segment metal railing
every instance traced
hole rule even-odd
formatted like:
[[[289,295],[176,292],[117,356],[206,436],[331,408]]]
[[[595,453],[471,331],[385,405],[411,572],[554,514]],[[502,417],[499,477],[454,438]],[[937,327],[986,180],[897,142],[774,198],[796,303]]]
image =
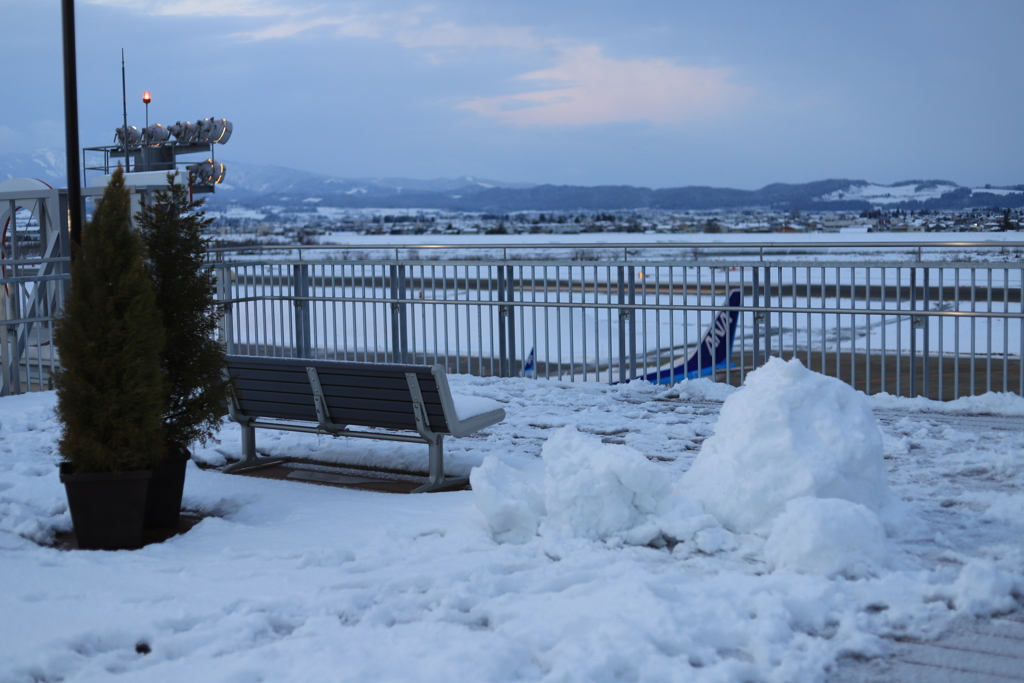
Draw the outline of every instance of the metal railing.
[[[67,223],[59,217],[68,215],[67,192],[38,183],[34,189],[0,192],[0,396],[52,388],[52,373],[59,365],[59,358],[52,342],[53,322],[63,308],[65,295],[70,279],[69,241]],[[133,187],[131,195],[132,216],[141,204],[156,187]],[[83,187],[81,191],[84,209],[104,192],[104,187]]]
[[[217,274],[217,298],[223,308],[221,335],[231,353],[391,362],[440,363],[453,372],[490,376],[529,376],[570,381],[622,382],[683,366],[720,311],[736,313],[735,329],[721,331],[716,342],[730,346],[726,362],[700,364],[690,374],[736,385],[771,356],[796,357],[813,370],[837,377],[866,392],[948,399],[994,391],[1024,394],[1021,370],[1023,243],[947,242],[692,244],[431,245],[288,248],[272,260],[252,251],[211,250],[211,266]],[[4,394],[47,388],[59,362],[49,341],[54,316],[60,310],[67,281],[66,259],[6,260],[2,284],[6,319],[0,321],[0,355]],[[739,306],[726,305],[732,290],[740,290]]]
[[[378,247],[379,251],[414,249],[420,257],[335,261],[323,247],[292,251],[300,259],[216,262],[220,300],[225,307],[223,335],[233,353],[348,359],[375,362],[441,363],[454,372],[500,376],[521,375],[531,356],[535,376],[573,381],[620,382],[682,365],[718,311],[737,311],[737,327],[725,341],[732,347],[729,361],[717,367],[698,367],[697,374],[736,384],[770,356],[797,357],[809,368],[835,376],[867,392],[948,399],[992,391],[1024,393],[1020,365],[1024,318],[1021,312],[1022,264],[1013,251],[1024,245],[979,243],[851,245],[857,252],[841,255],[833,243],[729,245],[732,251],[751,250],[754,257],[694,257],[692,244],[665,260],[663,245],[583,245],[590,260],[545,260],[533,246],[530,260],[504,259],[512,245],[475,246],[490,258],[475,260],[448,246]],[[991,250],[988,260],[951,260],[949,249]],[[726,306],[727,294],[737,288],[742,294],[739,307]],[[863,260],[865,248],[889,250],[887,256]],[[554,245],[548,251],[571,249],[578,255],[582,245]],[[656,249],[663,258],[654,260],[646,253]],[[789,250],[785,259],[771,252]]]
[[[5,260],[3,274],[0,278],[0,374],[0,396],[52,389],[52,373],[58,366],[56,350],[52,342],[53,325],[57,314],[62,309],[69,276],[66,272],[66,259]]]
[[[67,241],[66,232],[55,229],[59,215],[67,215],[67,198],[65,192],[37,183],[37,188],[3,193],[0,197],[0,333],[0,395],[52,388],[50,379],[57,362],[51,339],[54,318],[63,307],[63,299],[68,277]]]

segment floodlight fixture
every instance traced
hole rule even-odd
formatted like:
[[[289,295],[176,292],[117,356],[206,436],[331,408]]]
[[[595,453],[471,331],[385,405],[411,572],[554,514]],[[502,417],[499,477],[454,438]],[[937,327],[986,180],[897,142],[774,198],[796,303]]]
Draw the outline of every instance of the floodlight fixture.
[[[209,159],[205,161],[185,167],[190,173],[193,185],[206,186],[222,183],[225,175],[225,165],[212,159]]]
[[[225,144],[230,137],[233,129],[231,122],[223,118],[219,119],[207,118],[197,122],[200,127],[199,139],[204,142]]]
[[[150,145],[158,145],[167,141],[170,137],[170,133],[167,128],[158,123],[143,129],[142,133],[143,143]]]
[[[179,143],[191,143],[198,140],[199,126],[189,121],[183,122],[179,121],[168,127],[170,134],[174,136]]]
[[[142,135],[138,129],[134,126],[123,126],[117,128],[115,132],[115,141],[122,145],[132,146],[140,144],[142,140]]]

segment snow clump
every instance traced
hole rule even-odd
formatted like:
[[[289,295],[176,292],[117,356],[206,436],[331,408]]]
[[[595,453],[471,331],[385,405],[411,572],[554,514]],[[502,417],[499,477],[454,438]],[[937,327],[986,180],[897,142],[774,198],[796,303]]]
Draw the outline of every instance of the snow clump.
[[[786,509],[789,502],[802,497],[843,499],[863,506],[875,514],[892,501],[884,470],[882,434],[865,396],[839,380],[809,371],[796,359],[787,362],[773,357],[766,365],[748,375],[744,387],[724,400],[714,434],[705,441],[694,463],[678,482],[678,493],[700,502],[724,527],[736,533],[770,533],[773,523]],[[791,514],[811,511],[809,505],[798,505]],[[784,552],[777,557],[785,563],[797,562]],[[853,535],[861,536],[860,522],[854,522]],[[860,518],[843,512],[841,518],[850,521]]]
[[[473,469],[470,474],[471,484],[475,504],[483,514],[495,540],[501,543],[525,543],[536,535],[540,519],[544,513],[544,501],[541,493],[521,472],[492,456],[486,458],[480,466]]]
[[[542,446],[543,477],[520,471],[491,457],[471,472],[471,483],[475,502],[495,539],[500,542],[525,543],[538,534],[550,539],[578,538],[594,541],[614,541],[637,545],[657,543],[659,539],[688,540],[710,527],[718,527],[725,536],[732,537],[695,503],[678,497],[662,469],[630,446],[603,443],[597,436],[579,432],[574,425],[558,429]],[[729,538],[705,534],[707,546],[722,549],[733,547]]]
[[[876,514],[864,506],[841,499],[803,497],[789,501],[784,512],[776,519],[764,547],[765,559],[776,569],[786,569],[797,573],[822,575],[831,578],[841,575],[852,580],[878,574],[880,569],[888,563],[888,552],[885,531]]]

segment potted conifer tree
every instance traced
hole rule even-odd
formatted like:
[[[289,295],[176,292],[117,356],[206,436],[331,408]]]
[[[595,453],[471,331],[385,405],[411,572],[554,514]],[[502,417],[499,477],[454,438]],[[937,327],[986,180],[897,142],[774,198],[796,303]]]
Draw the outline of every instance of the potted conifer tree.
[[[205,261],[206,245],[203,230],[212,222],[202,211],[202,201],[191,201],[186,186],[173,183],[174,175],[168,175],[169,189],[157,192],[135,217],[140,235],[146,247],[146,256],[166,337],[160,363],[166,378],[163,423],[166,456],[151,480],[146,525],[152,527],[177,526],[190,446],[196,442],[205,443],[213,437],[223,415],[228,383],[223,374],[225,363],[223,346],[215,339],[220,316],[214,295],[215,277]]]
[[[165,452],[162,418],[166,393],[161,361],[164,333],[151,280],[145,266],[143,244],[129,226],[130,202],[120,167],[113,175],[82,236],[82,245],[74,245],[70,292],[61,318],[57,320],[54,337],[62,365],[54,377],[57,396],[56,413],[62,425],[59,447],[62,456],[61,479],[65,485],[75,533],[80,548],[129,548],[141,546],[148,479]]]

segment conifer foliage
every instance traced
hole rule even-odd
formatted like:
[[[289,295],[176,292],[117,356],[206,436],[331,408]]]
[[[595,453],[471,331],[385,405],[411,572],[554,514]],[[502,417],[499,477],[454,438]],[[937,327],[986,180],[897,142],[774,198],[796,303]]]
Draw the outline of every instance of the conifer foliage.
[[[201,208],[203,201],[192,201],[185,186],[173,183],[169,176],[169,190],[154,192],[153,201],[146,204],[136,216],[141,238],[146,246],[148,262],[167,339],[162,356],[162,366],[167,378],[166,412],[164,416],[165,436],[170,456],[197,441],[205,444],[219,426],[228,384],[222,373],[225,366],[223,347],[216,339],[219,316],[214,294],[215,277],[205,263],[206,243],[201,233],[213,220],[206,218]]]
[[[82,235],[82,245],[75,248],[69,296],[54,332],[62,367],[55,375],[57,414],[63,426],[59,448],[72,473],[117,472],[148,469],[162,461],[164,450],[161,419],[165,400],[164,375],[160,365],[164,334],[153,286],[144,262],[144,246],[129,226],[130,200],[120,167],[114,174]]]

